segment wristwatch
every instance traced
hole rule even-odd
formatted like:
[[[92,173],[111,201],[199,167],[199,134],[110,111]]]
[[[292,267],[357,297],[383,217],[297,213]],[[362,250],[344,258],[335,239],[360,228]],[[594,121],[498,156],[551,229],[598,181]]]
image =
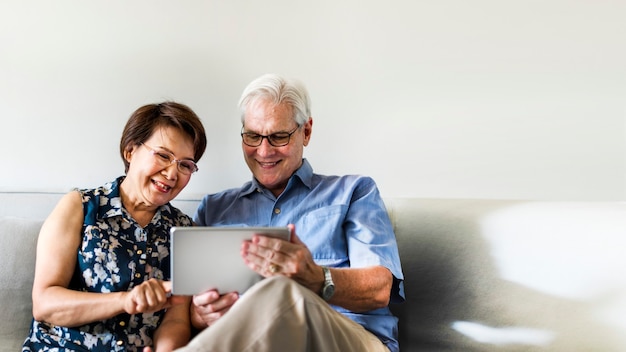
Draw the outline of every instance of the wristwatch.
[[[323,271],[324,275],[324,282],[321,293],[321,297],[326,301],[331,300],[329,299],[333,296],[335,289],[335,287],[329,268],[322,266]]]

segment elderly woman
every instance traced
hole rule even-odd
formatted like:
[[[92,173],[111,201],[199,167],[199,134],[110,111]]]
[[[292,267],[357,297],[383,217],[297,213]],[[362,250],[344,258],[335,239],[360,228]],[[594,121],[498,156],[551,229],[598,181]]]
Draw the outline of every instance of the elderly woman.
[[[169,350],[186,345],[190,337],[189,298],[170,296],[169,231],[172,226],[190,226],[193,220],[169,203],[188,183],[193,173],[197,171],[196,163],[204,153],[206,146],[205,130],[198,116],[187,106],[172,101],[143,106],[133,113],[125,126],[120,143],[120,151],[125,167],[125,175],[98,188],[72,191],[63,197],[44,223],[39,236],[33,292],[33,318],[30,333],[24,344],[23,351],[42,351],[64,349],[82,351],[134,351],[143,349]]]

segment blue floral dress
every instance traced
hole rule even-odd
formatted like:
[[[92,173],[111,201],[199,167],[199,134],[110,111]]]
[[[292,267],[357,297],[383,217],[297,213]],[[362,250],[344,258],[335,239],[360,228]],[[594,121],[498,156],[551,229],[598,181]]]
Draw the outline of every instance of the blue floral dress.
[[[160,207],[150,223],[143,229],[122,206],[119,188],[124,176],[93,190],[81,190],[84,213],[84,221],[82,231],[82,244],[77,253],[77,265],[69,287],[79,291],[105,293],[130,290],[134,287],[151,278],[170,280],[170,236],[169,231],[172,226],[192,226],[191,218],[169,204]],[[163,317],[165,310],[159,312],[132,315],[124,313],[109,319],[71,328],[51,325],[33,319],[29,335],[26,339],[22,351],[141,351],[142,346],[152,346],[152,338]]]

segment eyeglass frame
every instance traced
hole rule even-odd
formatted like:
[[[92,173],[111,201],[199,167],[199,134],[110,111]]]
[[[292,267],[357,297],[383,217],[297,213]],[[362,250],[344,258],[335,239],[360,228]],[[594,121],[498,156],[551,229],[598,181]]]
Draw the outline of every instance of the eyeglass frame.
[[[241,131],[242,142],[246,145],[250,147],[259,147],[263,143],[263,139],[267,139],[269,144],[274,147],[280,147],[288,145],[290,143],[291,137],[302,125],[297,125],[295,129],[290,132],[282,131],[276,132],[269,135],[263,135],[253,132],[243,132],[245,127],[242,125],[242,133]],[[287,134],[287,143],[277,145],[272,142],[271,137],[277,134],[281,134],[283,133]],[[260,142],[256,145],[252,145],[245,142],[244,135],[254,135],[260,137]]]
[[[176,166],[177,171],[185,175],[191,175],[199,170],[199,169],[195,161],[187,159],[177,159],[174,154],[168,151],[164,150],[158,150],[142,142],[141,145],[145,146],[155,158],[156,162],[163,161],[162,165],[168,167],[177,162],[177,168]],[[190,173],[186,173],[187,170],[181,169],[181,162],[190,163],[194,166]],[[168,155],[169,165],[165,165],[166,161],[164,155]],[[156,160],[158,156],[162,160]]]

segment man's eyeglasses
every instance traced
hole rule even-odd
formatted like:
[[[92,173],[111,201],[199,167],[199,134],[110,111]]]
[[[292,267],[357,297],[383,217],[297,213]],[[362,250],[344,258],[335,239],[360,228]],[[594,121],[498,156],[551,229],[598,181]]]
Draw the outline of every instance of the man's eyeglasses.
[[[256,147],[260,146],[264,138],[266,138],[271,146],[278,147],[284,146],[289,144],[291,135],[295,133],[301,126],[297,126],[295,129],[290,132],[278,132],[268,135],[262,135],[252,132],[243,132],[243,126],[241,135],[244,144],[251,147]]]
[[[167,151],[161,150],[157,150],[143,143],[142,143],[152,154],[156,163],[164,168],[169,167],[172,163],[177,163],[177,170],[181,173],[186,175],[190,175],[198,170],[197,164],[193,161],[189,160],[182,160],[176,159],[174,155]]]

